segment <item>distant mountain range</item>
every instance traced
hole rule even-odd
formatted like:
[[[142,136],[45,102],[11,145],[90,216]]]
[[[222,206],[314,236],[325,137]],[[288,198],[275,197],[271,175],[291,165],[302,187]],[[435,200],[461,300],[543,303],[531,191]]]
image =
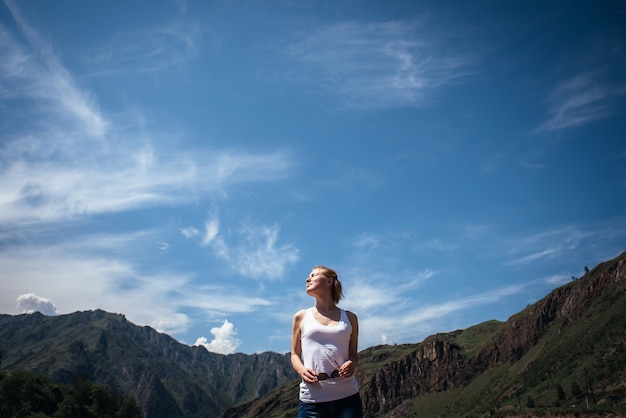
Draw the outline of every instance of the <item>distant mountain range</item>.
[[[618,257],[599,265],[503,322],[490,321],[462,330],[430,336],[420,343],[376,346],[362,351],[358,375],[366,417],[539,417],[626,417],[626,252]],[[135,326],[122,316],[98,310],[51,317],[40,315],[0,315],[0,351],[3,370],[26,370],[44,374],[54,381],[68,383],[78,374],[120,393],[136,398],[147,418],[166,417],[294,417],[297,409],[297,375],[291,370],[289,356],[275,353],[222,355],[208,352],[203,347],[190,347],[150,328]]]
[[[90,380],[101,384],[119,393],[136,398],[143,410],[145,416],[151,418],[196,417],[215,417],[226,408],[262,396],[280,384],[298,377],[291,368],[289,356],[270,352],[251,355],[240,354],[224,355],[209,352],[203,347],[192,347],[179,343],[168,335],[159,333],[149,327],[141,327],[128,322],[124,316],[97,310],[57,316],[45,316],[38,313],[13,316],[0,314],[0,350],[3,370],[19,369],[36,372],[62,383],[71,383],[74,376],[84,374]]]

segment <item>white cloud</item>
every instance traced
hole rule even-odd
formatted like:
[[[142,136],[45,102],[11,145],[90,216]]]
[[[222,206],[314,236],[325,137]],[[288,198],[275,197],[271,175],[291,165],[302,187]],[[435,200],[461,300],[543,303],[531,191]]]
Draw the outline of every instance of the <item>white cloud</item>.
[[[151,320],[148,324],[155,329],[162,332],[167,332],[172,333],[183,332],[187,330],[189,323],[189,316],[183,313],[177,312],[172,315],[166,316],[161,315],[155,319]]]
[[[323,87],[327,93],[340,95],[346,107],[359,108],[373,108],[423,105],[436,90],[466,75],[476,60],[467,53],[454,52],[444,43],[445,35],[435,32],[434,26],[427,26],[426,22],[390,21],[381,23],[341,22],[311,31],[304,39],[289,44],[288,53],[301,67],[293,79]],[[449,45],[457,46],[461,41],[452,42],[448,39]]]
[[[350,287],[349,294],[347,291],[343,304],[356,312],[366,312],[372,309],[396,304],[401,302],[401,298],[391,285],[388,287],[381,283],[377,286],[361,283],[357,286]]]
[[[626,85],[622,84],[604,83],[598,80],[600,74],[585,73],[576,75],[558,84],[550,94],[548,101],[550,105],[550,118],[536,129],[537,133],[556,131],[577,127],[611,116],[618,111],[615,99],[626,94]]]
[[[58,137],[55,159],[47,158],[48,146],[44,141],[9,141],[0,153],[0,160],[4,162],[0,171],[0,222],[53,222],[91,214],[120,212],[140,208],[168,204],[179,204],[192,201],[197,193],[211,193],[240,182],[270,181],[285,175],[290,164],[277,154],[256,155],[225,153],[218,153],[213,163],[206,161],[202,164],[182,155],[172,155],[162,163],[156,155],[150,165],[139,162],[130,154],[134,146],[131,139],[124,144],[114,139],[108,141],[106,147],[90,147]],[[144,145],[138,143],[135,152],[140,152]],[[193,229],[183,230],[183,234],[194,234]],[[23,158],[27,148],[32,158]],[[6,155],[9,149],[13,149],[13,155]],[[206,183],[205,178],[213,179]],[[228,156],[225,163],[223,155]]]
[[[157,27],[144,27],[121,33],[101,47],[97,48],[90,56],[98,70],[95,75],[110,75],[116,73],[155,73],[174,68],[183,66],[197,55],[197,43],[201,34],[199,25],[184,19],[184,13],[174,18],[173,22],[165,23]]]
[[[231,269],[248,278],[272,281],[281,280],[287,268],[297,262],[299,258],[299,250],[292,244],[278,245],[280,228],[276,225],[270,226],[259,226],[248,223],[242,224],[240,228],[229,232],[227,236],[220,234],[220,218],[214,214],[205,221],[204,232],[199,244],[211,249],[216,258],[224,261]],[[196,228],[184,228],[180,231],[188,238],[199,236],[201,232]]]
[[[553,248],[547,248],[537,252],[529,254],[510,263],[511,265],[518,264],[524,264],[536,261],[540,259],[551,259],[555,257],[561,253],[563,249],[561,246],[558,246]]]
[[[514,245],[511,245],[510,254],[517,257],[508,260],[506,264],[513,265],[517,265],[530,263],[539,260],[549,260],[561,256],[566,253],[570,253],[581,245],[582,241],[595,235],[576,226],[566,226],[545,231],[516,238]],[[521,253],[523,255],[517,256]]]
[[[180,232],[187,238],[191,238],[199,235],[201,233],[200,232],[197,228],[193,227],[188,227],[184,228],[180,228]]]
[[[244,276],[250,278],[271,281],[281,280],[288,266],[295,264],[299,258],[299,250],[292,244],[277,245],[280,230],[278,226],[254,226],[250,224],[244,224],[239,228],[237,236],[232,239],[232,243],[228,241],[222,235],[211,235],[211,247],[217,257],[227,262],[230,267]],[[207,226],[207,233],[216,231],[217,227],[210,222]]]
[[[355,239],[353,245],[360,249],[369,248],[375,248],[379,246],[381,238],[375,234],[365,233],[360,233]]]
[[[362,266],[345,273],[343,279],[345,299],[341,303],[357,312],[369,312],[373,310],[390,306],[397,308],[407,305],[410,300],[408,296],[421,287],[437,273],[431,269],[404,273],[400,275],[390,275],[385,272],[376,271]]]
[[[217,217],[213,217],[205,222],[205,233],[202,239],[202,245],[206,246],[212,242],[219,232],[219,220]]]
[[[524,287],[519,285],[512,285],[501,288],[490,290],[483,293],[452,299],[436,304],[425,305],[412,309],[406,309],[406,304],[398,305],[394,303],[387,305],[383,313],[379,310],[365,311],[359,316],[360,326],[360,341],[367,346],[380,343],[381,334],[388,342],[390,339],[402,341],[417,341],[433,332],[447,331],[444,327],[450,320],[450,316],[456,313],[473,310],[477,305],[484,305],[497,302],[510,296],[518,294]],[[386,292],[381,290],[381,294]]]
[[[26,313],[30,314],[35,312],[39,312],[45,315],[54,315],[58,314],[57,307],[48,299],[37,295],[33,293],[29,293],[21,295],[17,298],[17,307],[22,313]]]
[[[297,262],[299,258],[299,250],[292,245],[288,244],[278,246],[279,227],[275,225],[270,227],[254,227],[250,225],[244,225],[241,232],[244,236],[244,240],[238,245],[236,255],[236,263],[235,267],[245,276],[273,281],[282,279],[287,267]]]
[[[392,342],[385,334],[382,334],[381,337],[381,343],[385,345],[389,345],[393,344],[393,340]]]
[[[95,214],[121,212],[141,208],[192,202],[200,195],[215,193],[226,195],[225,188],[244,182],[274,181],[288,176],[293,163],[282,151],[255,154],[225,150],[197,150],[192,154],[171,151],[166,133],[152,134],[139,111],[115,113],[115,117],[106,114],[100,110],[96,97],[76,82],[75,77],[62,63],[49,43],[25,23],[15,5],[8,3],[23,35],[13,37],[3,26],[0,30],[0,100],[23,100],[28,104],[29,116],[24,116],[22,107],[3,106],[4,118],[12,121],[10,130],[5,128],[0,143],[0,223],[30,223],[63,221]],[[20,43],[23,38],[29,41],[28,46]]]
[[[210,342],[204,337],[199,337],[194,344],[194,346],[203,346],[209,351],[224,354],[231,354],[235,352],[242,342],[236,338],[237,333],[234,327],[235,326],[226,319],[222,325],[223,326],[211,328],[210,332],[214,335],[214,339]]]
[[[89,94],[80,90],[72,76],[63,66],[50,45],[32,28],[22,18],[18,8],[11,2],[6,2],[23,35],[29,44],[28,48],[21,45],[4,30],[1,34],[4,48],[0,50],[0,61],[7,63],[0,66],[1,78],[12,84],[2,87],[10,92],[9,96],[13,97],[20,95],[32,100],[43,101],[39,104],[48,103],[44,110],[56,113],[69,130],[68,121],[78,124],[83,132],[94,138],[100,138],[106,133],[108,123],[100,112]]]
[[[566,283],[571,280],[571,276],[572,275],[568,276],[561,274],[557,274],[559,275],[553,275],[546,277],[541,280],[545,283],[556,286],[560,286]]]

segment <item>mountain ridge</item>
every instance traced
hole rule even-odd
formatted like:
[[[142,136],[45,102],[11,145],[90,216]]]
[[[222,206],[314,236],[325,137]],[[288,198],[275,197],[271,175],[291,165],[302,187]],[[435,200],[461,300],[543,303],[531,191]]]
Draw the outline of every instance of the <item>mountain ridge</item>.
[[[20,368],[47,375],[54,381],[69,383],[75,375],[84,374],[90,380],[103,384],[113,390],[136,398],[149,417],[190,416],[214,416],[226,407],[251,398],[260,396],[277,385],[296,376],[292,370],[288,356],[270,352],[250,355],[240,354],[223,355],[209,352],[203,347],[191,347],[178,342],[166,334],[159,333],[150,327],[133,325],[122,315],[96,310],[48,317],[38,313],[25,315],[0,315],[0,350],[3,355],[2,368],[8,370]]]
[[[357,373],[366,417],[404,417],[541,416],[625,416],[624,406],[611,404],[626,398],[626,251],[617,257],[586,271],[584,276],[559,287],[503,322],[492,320],[465,329],[431,335],[419,343],[370,347],[360,352],[360,365]],[[137,400],[147,418],[219,416],[229,418],[294,416],[297,409],[298,380],[290,365],[289,354],[272,353],[223,355],[209,352],[202,347],[190,347],[152,329],[131,324],[123,315],[96,310],[51,317],[38,314],[10,316],[0,314],[0,350],[3,370],[24,369],[42,373],[57,381],[67,381],[79,374]]]

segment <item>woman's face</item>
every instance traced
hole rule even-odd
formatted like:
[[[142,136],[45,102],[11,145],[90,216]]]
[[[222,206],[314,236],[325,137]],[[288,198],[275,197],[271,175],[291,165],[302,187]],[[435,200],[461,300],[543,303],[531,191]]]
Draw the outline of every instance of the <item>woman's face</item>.
[[[313,292],[317,293],[322,290],[329,289],[332,283],[332,279],[324,275],[324,271],[318,268],[319,269],[313,269],[309,275],[306,279],[306,291],[309,295]]]

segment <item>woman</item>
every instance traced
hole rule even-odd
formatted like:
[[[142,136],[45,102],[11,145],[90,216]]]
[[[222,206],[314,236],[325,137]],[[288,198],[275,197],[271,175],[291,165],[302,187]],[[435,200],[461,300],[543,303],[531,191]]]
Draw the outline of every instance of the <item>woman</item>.
[[[362,408],[358,384],[354,375],[358,362],[358,321],[356,315],[351,312],[341,309],[336,306],[342,296],[342,286],[334,270],[323,266],[315,266],[306,280],[306,293],[316,299],[316,306],[301,310],[295,314],[292,329],[292,348],[291,361],[293,369],[301,376],[298,418],[320,417],[337,418],[362,418]]]

